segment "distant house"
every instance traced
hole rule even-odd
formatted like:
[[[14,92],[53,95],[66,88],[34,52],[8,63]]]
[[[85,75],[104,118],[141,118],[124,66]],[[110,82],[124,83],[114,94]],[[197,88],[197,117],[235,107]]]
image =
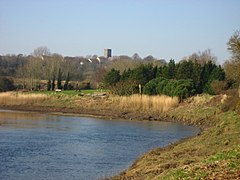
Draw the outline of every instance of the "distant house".
[[[104,56],[105,58],[109,58],[112,57],[112,50],[110,49],[104,49]]]

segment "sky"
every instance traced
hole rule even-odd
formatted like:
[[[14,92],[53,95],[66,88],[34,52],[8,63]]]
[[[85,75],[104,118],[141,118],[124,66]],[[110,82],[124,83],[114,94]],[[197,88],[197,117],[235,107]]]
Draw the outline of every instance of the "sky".
[[[58,53],[64,56],[80,56],[95,55],[103,56],[103,48],[111,48],[114,56],[123,55],[131,56],[137,52],[142,58],[151,55],[160,59],[180,61],[183,57],[188,56],[195,52],[203,51],[207,49],[211,49],[212,54],[218,58],[218,62],[221,63],[230,58],[231,54],[227,51],[227,42],[236,30],[240,30],[240,0],[15,0],[14,0],[0,0],[0,55],[13,54],[22,54],[27,55],[31,54],[33,50],[41,46],[47,46],[52,53]]]

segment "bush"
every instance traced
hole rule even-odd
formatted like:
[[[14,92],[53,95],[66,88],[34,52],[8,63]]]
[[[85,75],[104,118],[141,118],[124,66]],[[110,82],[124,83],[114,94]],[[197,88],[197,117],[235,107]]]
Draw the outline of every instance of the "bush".
[[[0,90],[1,92],[6,91],[10,91],[15,89],[14,84],[13,86],[13,81],[9,79],[4,77],[0,77]]]
[[[113,86],[120,81],[121,76],[120,75],[120,71],[113,69],[111,69],[111,71],[107,73],[104,77],[103,82],[106,88],[107,88],[111,86]]]
[[[178,96],[180,101],[181,103],[183,99],[192,96],[190,95],[194,95],[196,91],[194,87],[193,81],[189,79],[187,80],[179,80],[177,85],[174,90],[173,93],[174,96]]]
[[[155,79],[154,79],[150,81],[145,85],[143,89],[143,93],[149,95],[156,95],[157,93],[157,88],[159,84],[160,83],[164,80],[166,79],[162,78],[157,78]]]
[[[157,87],[156,88],[157,94],[161,95],[164,94],[163,91],[164,88],[167,84],[169,80],[165,79],[163,79],[163,80],[159,82]]]
[[[175,96],[179,97],[180,101],[183,99],[195,94],[196,93],[196,89],[194,88],[194,84],[192,80],[191,79],[177,80],[170,79],[170,80],[163,78],[157,78],[150,81],[145,85],[143,90],[144,94],[153,95],[159,94],[160,95],[165,94],[163,95],[173,96],[171,97]]]
[[[226,90],[227,86],[227,83],[224,81],[215,80],[211,82],[210,86],[214,94],[219,94],[223,91]]]
[[[238,89],[230,89],[232,90],[228,90],[227,93],[227,98],[222,105],[221,108],[223,112],[228,112],[226,111],[233,110],[239,112],[240,100]]]
[[[131,80],[126,80],[128,81],[121,81],[117,83],[113,86],[109,87],[109,90],[114,94],[123,96],[121,95],[131,95],[135,93],[138,93],[138,87],[136,86],[136,82]]]

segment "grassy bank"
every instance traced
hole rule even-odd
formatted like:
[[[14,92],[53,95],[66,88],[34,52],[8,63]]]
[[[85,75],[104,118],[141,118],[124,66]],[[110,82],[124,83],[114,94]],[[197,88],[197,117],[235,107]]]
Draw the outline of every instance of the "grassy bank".
[[[183,123],[197,125],[203,128],[203,131],[197,136],[168,146],[164,148],[157,148],[147,153],[134,162],[134,163],[129,169],[114,177],[111,179],[191,179],[240,179],[240,115],[234,112],[228,112],[224,113],[220,110],[221,106],[220,97],[206,96],[203,96],[192,98],[178,107],[166,113],[164,117],[170,117]]]
[[[134,95],[126,97],[118,96],[109,96],[103,93],[94,91],[84,91],[78,92],[68,91],[64,91],[59,93],[49,92],[24,93],[14,92],[0,93],[0,102],[1,106],[16,106],[20,105],[24,106],[33,105],[32,108],[36,107],[51,108],[58,108],[68,110],[75,110],[76,113],[99,111],[100,112],[105,111],[113,114],[118,113],[124,115],[126,119],[128,114],[133,114],[136,112],[141,115],[146,114],[159,114],[168,110],[178,105],[178,98],[174,97],[160,96]]]
[[[38,94],[26,93],[8,93],[6,94],[0,94],[0,103],[2,107],[10,108],[13,107],[18,109],[44,111],[55,111],[97,115],[112,118],[159,120],[167,120],[200,127],[202,131],[198,136],[172,144],[164,148],[156,148],[138,158],[129,169],[110,179],[215,179],[240,179],[240,115],[233,111],[223,112],[221,111],[223,96],[212,96],[206,95],[198,96],[187,99],[184,103],[178,104],[178,99],[164,96],[140,96],[136,95],[127,97],[90,95],[85,95],[61,93],[53,94],[42,93]]]

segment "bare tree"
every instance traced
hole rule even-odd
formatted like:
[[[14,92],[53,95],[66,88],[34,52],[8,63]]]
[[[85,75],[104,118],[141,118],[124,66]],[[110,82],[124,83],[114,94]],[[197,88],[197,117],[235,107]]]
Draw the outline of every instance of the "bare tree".
[[[32,90],[36,89],[38,84],[40,84],[40,79],[41,81],[43,67],[42,66],[42,60],[41,62],[40,58],[34,57],[29,57],[28,62],[23,68],[24,76],[25,76],[27,80],[26,82],[29,89]]]
[[[141,60],[141,58],[138,53],[134,53],[132,57],[133,60]]]
[[[230,50],[232,54],[232,58],[235,60],[236,60],[240,61],[240,30],[239,30],[235,32],[233,36],[231,36],[227,44],[228,46],[228,50]]]
[[[230,79],[234,80],[236,82],[240,83],[240,61],[233,60],[229,60],[225,62],[224,65],[224,69],[226,73],[227,78]]]
[[[63,67],[64,61],[63,57],[61,55],[57,54],[53,54],[52,56],[45,56],[44,59],[44,67],[43,71],[44,75],[44,79],[49,80],[55,81],[55,77],[56,78],[58,74],[58,70]]]
[[[136,61],[127,59],[118,59],[111,61],[108,65],[107,63],[106,70],[106,71],[110,71],[111,69],[115,69],[120,71],[122,73],[124,70],[136,68],[140,63],[141,65],[141,62],[140,61]]]
[[[35,49],[34,50],[33,55],[37,57],[49,56],[51,54],[49,48],[45,46],[40,46],[42,47],[39,47]]]
[[[232,54],[232,58],[224,63],[224,67],[227,77],[228,78],[233,80],[237,82],[238,83],[240,83],[240,31],[236,31],[230,38],[227,44],[228,45],[228,49]]]
[[[146,56],[143,60],[146,61],[152,61],[157,60],[151,55]]]
[[[215,64],[217,60],[217,57],[212,54],[211,49],[208,49],[202,52],[200,50],[198,53],[194,53],[191,55],[187,57],[182,58],[185,60],[194,61],[195,61],[200,64],[202,65],[205,64],[210,61]]]

